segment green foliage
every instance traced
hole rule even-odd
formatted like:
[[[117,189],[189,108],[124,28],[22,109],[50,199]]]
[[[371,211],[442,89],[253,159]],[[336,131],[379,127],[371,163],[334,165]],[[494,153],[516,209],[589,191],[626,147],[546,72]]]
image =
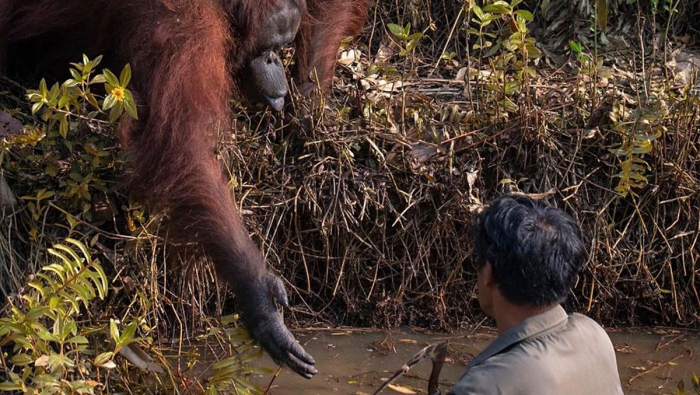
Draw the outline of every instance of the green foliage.
[[[411,25],[410,23],[403,27],[396,24],[389,23],[387,27],[392,34],[403,44],[400,50],[399,55],[403,57],[406,57],[413,53],[414,50],[423,36],[422,32],[411,33]]]
[[[399,47],[399,56],[407,60],[414,55],[414,51],[424,34],[420,32],[411,33],[411,25],[410,23],[403,27],[396,24],[391,23],[386,26],[393,36],[398,40]],[[403,80],[411,76],[415,76],[415,70],[411,69],[409,65],[404,64],[404,70],[400,71],[394,66],[387,65],[380,63],[369,65],[367,72],[369,75],[380,74],[389,79],[399,79]]]
[[[527,23],[532,21],[534,17],[530,11],[517,8],[523,2],[519,0],[513,0],[509,3],[505,1],[499,0],[480,5],[474,0],[470,0],[464,4],[468,14],[472,16],[466,29],[469,35],[474,41],[472,49],[481,62],[487,58],[492,67],[492,71],[485,82],[485,87],[488,94],[488,100],[496,110],[496,114],[501,114],[518,111],[517,98],[522,92],[528,93],[529,80],[537,77],[537,73],[532,61],[542,56],[536,44],[536,40],[530,34]]]
[[[506,57],[500,60],[506,63],[514,63],[518,70],[523,70],[530,74],[534,73],[534,69],[527,68],[527,59],[541,57],[541,52],[536,46],[534,38],[529,36],[529,30],[525,24],[534,20],[531,11],[516,9],[523,0],[513,0],[509,3],[501,0],[497,0],[490,4],[479,6],[475,0],[469,0],[468,5],[469,11],[476,17],[471,19],[470,25],[475,26],[468,29],[469,33],[478,39],[473,46],[473,50],[488,50],[485,55],[492,56],[502,47],[516,57]],[[489,31],[487,27],[505,18],[508,22],[495,32]],[[503,39],[493,40],[498,37],[500,32]],[[521,65],[516,62],[523,62]]]
[[[131,388],[127,374],[128,365],[116,363],[115,358],[122,349],[133,343],[148,345],[153,340],[136,336],[138,331],[151,331],[143,322],[147,319],[142,314],[134,318],[125,326],[111,317],[106,323],[104,315],[96,316],[91,312],[104,310],[103,301],[110,297],[108,279],[99,261],[92,258],[88,247],[79,241],[67,237],[66,244],[57,244],[47,251],[54,257],[54,262],[45,266],[34,276],[16,302],[10,304],[7,316],[0,318],[0,345],[13,351],[4,354],[2,360],[6,375],[0,385],[0,391],[20,391],[24,393],[67,394],[98,394],[105,388],[129,388],[131,393],[142,393],[137,388]],[[228,342],[231,355],[223,359],[208,362],[211,376],[195,377],[193,382],[208,393],[233,393],[253,395],[263,393],[262,389],[248,380],[251,374],[271,374],[269,369],[249,367],[249,363],[262,355],[262,350],[238,323],[238,316],[222,317],[220,325],[211,327],[206,335],[200,336],[198,340],[201,347],[219,347]],[[190,355],[188,366],[205,363],[196,353]],[[171,384],[177,386],[180,376],[169,370]],[[142,304],[144,296],[138,292],[133,302]],[[118,374],[111,376],[104,373],[114,369]],[[112,376],[115,382],[107,382]],[[174,392],[178,390],[167,387]]]
[[[137,114],[133,96],[130,90],[126,88],[131,79],[130,65],[126,65],[122,71],[119,80],[109,69],[104,69],[102,74],[93,75],[95,68],[101,63],[102,55],[92,60],[83,54],[83,61],[78,63],[72,63],[73,68],[68,69],[73,77],[60,84],[56,83],[48,90],[46,80],[41,80],[38,90],[28,90],[27,97],[32,103],[32,113],[35,114],[44,109],[41,118],[48,123],[50,130],[57,121],[59,125],[59,132],[63,138],[66,138],[71,125],[70,120],[84,113],[88,120],[96,118],[105,111],[109,110],[109,122],[115,122],[125,109],[132,118],[137,119]],[[104,84],[107,95],[102,101],[93,93],[91,88],[98,84]]]
[[[620,172],[614,176],[620,179],[614,190],[624,198],[629,193],[636,195],[634,189],[644,188],[648,182],[645,172],[652,167],[644,160],[645,155],[652,153],[654,141],[661,137],[665,129],[663,122],[668,114],[668,107],[664,101],[658,100],[645,104],[628,114],[620,104],[616,105],[611,114],[613,122],[613,130],[620,135],[622,142],[620,146],[610,151],[620,159]]]
[[[54,258],[54,262],[46,266],[28,283],[28,287],[16,304],[11,304],[8,316],[0,318],[0,345],[12,347],[13,353],[4,366],[8,375],[5,382],[0,385],[0,390],[19,390],[26,393],[67,394],[92,394],[101,383],[93,379],[101,369],[109,369],[115,366],[112,361],[113,351],[95,355],[95,350],[101,348],[100,335],[105,333],[105,329],[90,325],[91,312],[96,306],[96,301],[104,300],[108,292],[108,279],[99,262],[93,259],[85,245],[71,238],[65,240],[69,245],[58,244],[48,251]],[[118,345],[133,341],[131,332],[128,339],[124,337],[116,339]]]
[[[263,394],[262,388],[245,379],[252,374],[271,374],[270,369],[260,368],[255,368],[248,366],[249,363],[261,357],[263,352],[256,344],[245,329],[238,325],[238,315],[230,315],[221,318],[220,325],[210,328],[207,334],[200,337],[200,341],[206,342],[216,339],[216,344],[228,343],[233,351],[232,355],[218,361],[211,365],[212,375],[206,387],[206,392],[211,394],[226,393],[234,393],[245,395]]]
[[[3,156],[2,165],[6,173],[17,179],[22,179],[17,192],[25,202],[34,222],[30,231],[30,239],[35,241],[43,237],[39,229],[39,218],[45,218],[54,206],[53,214],[64,212],[72,230],[78,220],[93,221],[97,205],[103,206],[112,199],[110,190],[120,177],[125,154],[119,147],[113,132],[113,123],[125,112],[132,118],[138,118],[132,93],[127,87],[131,79],[131,68],[126,64],[118,78],[107,68],[101,74],[95,71],[101,60],[101,56],[91,60],[84,55],[82,62],[73,63],[69,70],[72,77],[60,84],[56,83],[49,88],[45,80],[41,80],[38,89],[27,89],[27,99],[32,103],[31,112],[38,115],[41,122],[27,128],[29,132],[5,141],[3,147],[6,152],[12,147],[12,155]],[[106,94],[103,98],[99,93],[103,86]]]
[[[534,18],[530,11],[522,8],[522,0],[502,1],[485,1],[469,0],[464,2],[462,14],[467,15],[466,23],[455,23],[466,35],[472,49],[470,66],[460,69],[457,79],[476,79],[478,88],[483,91],[486,105],[484,116],[477,117],[474,111],[466,111],[458,106],[430,107],[423,99],[412,103],[402,94],[401,116],[397,117],[382,100],[376,100],[371,97],[364,103],[363,114],[369,119],[389,124],[391,128],[398,128],[407,122],[414,124],[420,137],[433,136],[432,140],[438,141],[440,133],[432,129],[430,120],[461,127],[473,122],[483,122],[488,123],[489,119],[505,119],[512,113],[518,113],[521,109],[518,103],[523,92],[529,100],[529,80],[538,77],[533,63],[542,55],[527,26]],[[404,59],[400,70],[392,64],[376,63],[370,65],[366,73],[381,93],[377,95],[377,99],[385,98],[404,91],[404,84],[407,80],[418,77],[418,70],[413,66],[416,48],[425,34],[419,32],[411,33],[412,24],[402,25],[391,23],[386,26],[398,48],[397,54]],[[457,67],[460,63],[457,52],[448,51],[446,46],[439,56],[450,67]],[[479,72],[475,69],[478,65],[490,70]],[[385,82],[382,78],[392,81],[398,78],[399,82]]]

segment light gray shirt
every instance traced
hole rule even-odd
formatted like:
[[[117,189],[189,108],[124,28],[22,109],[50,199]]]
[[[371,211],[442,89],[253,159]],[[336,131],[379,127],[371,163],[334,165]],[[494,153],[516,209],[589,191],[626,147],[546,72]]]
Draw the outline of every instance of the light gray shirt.
[[[466,373],[447,395],[501,394],[506,395],[623,395],[613,346],[605,331],[593,320],[580,314],[568,315],[560,305],[541,314],[529,318],[503,333],[468,364]]]

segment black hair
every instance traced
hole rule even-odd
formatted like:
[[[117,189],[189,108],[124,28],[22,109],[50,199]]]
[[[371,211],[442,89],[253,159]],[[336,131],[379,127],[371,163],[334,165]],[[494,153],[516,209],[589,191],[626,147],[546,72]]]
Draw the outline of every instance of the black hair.
[[[563,211],[525,196],[506,195],[495,199],[481,215],[475,230],[475,246],[477,258],[477,265],[480,269],[487,263],[491,265],[493,276],[499,290],[509,302],[520,305],[545,306],[564,301],[586,259],[586,255],[579,228],[573,218]]]

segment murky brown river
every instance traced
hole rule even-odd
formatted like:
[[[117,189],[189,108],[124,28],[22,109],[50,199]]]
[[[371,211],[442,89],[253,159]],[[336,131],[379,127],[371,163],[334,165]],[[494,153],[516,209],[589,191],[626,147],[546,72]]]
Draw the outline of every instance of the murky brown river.
[[[448,359],[442,371],[440,387],[444,395],[463,373],[467,362],[495,338],[495,332],[485,329],[475,333],[429,334],[407,331],[381,332],[346,331],[334,330],[297,333],[297,338],[315,358],[320,371],[312,380],[306,380],[284,369],[270,384],[271,376],[256,377],[255,381],[265,388],[269,387],[269,394],[280,395],[302,394],[313,395],[341,394],[346,395],[370,394],[426,344],[450,340]],[[700,335],[696,332],[685,332],[661,329],[637,329],[626,331],[608,331],[615,346],[619,370],[625,394],[676,394],[676,384],[684,378],[687,394],[692,394],[691,375],[693,371],[700,375]],[[419,394],[427,394],[427,380],[431,367],[429,361],[424,360],[394,383]],[[276,366],[266,356],[259,364],[272,368]],[[400,394],[390,389],[385,389],[381,394]]]

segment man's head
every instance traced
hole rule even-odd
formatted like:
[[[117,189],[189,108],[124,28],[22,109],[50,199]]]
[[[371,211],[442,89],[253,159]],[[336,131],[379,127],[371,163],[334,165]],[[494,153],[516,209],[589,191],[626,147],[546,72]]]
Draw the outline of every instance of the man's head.
[[[494,200],[481,215],[476,229],[475,244],[479,277],[479,301],[484,311],[493,317],[493,302],[494,292],[498,291],[507,302],[515,305],[531,307],[545,307],[560,303],[565,300],[577,274],[585,261],[586,254],[577,224],[569,215],[558,209],[524,196],[506,195]]]

